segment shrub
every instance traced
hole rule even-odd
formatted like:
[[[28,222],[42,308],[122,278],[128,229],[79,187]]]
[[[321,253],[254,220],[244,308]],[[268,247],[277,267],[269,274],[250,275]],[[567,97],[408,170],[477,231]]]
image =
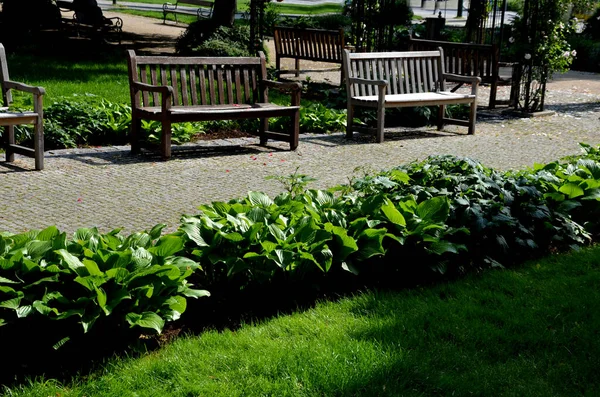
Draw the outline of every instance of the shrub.
[[[224,27],[218,27],[213,31],[206,31],[206,27],[202,23],[202,21],[191,23],[186,30],[178,39],[176,45],[176,49],[179,55],[222,56],[255,56],[255,54],[251,54],[248,48],[250,40],[250,30],[248,26],[241,26],[237,25],[232,28]],[[261,50],[268,56],[268,53],[263,45]]]
[[[0,237],[0,326],[5,326],[26,318],[32,318],[41,325],[46,321],[57,321],[66,323],[63,329],[70,329],[69,324],[76,323],[80,325],[83,332],[87,332],[96,324],[108,320],[118,326],[138,327],[146,332],[161,332],[166,321],[177,320],[186,308],[186,297],[198,297],[207,295],[206,291],[192,289],[186,280],[198,266],[194,261],[176,255],[183,250],[182,238],[172,235],[160,236],[164,225],[158,225],[148,232],[135,233],[127,237],[120,235],[118,229],[106,234],[101,234],[95,229],[79,229],[70,240],[53,226],[39,232],[34,230],[21,234],[6,234]],[[67,334],[62,339],[54,341],[57,348],[72,336]]]

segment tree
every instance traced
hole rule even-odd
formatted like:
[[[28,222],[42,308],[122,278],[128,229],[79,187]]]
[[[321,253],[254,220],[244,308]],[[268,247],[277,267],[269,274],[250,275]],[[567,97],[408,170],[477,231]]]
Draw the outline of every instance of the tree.
[[[235,18],[235,14],[237,9],[237,0],[215,0],[215,2],[211,19],[211,24],[215,28],[220,26],[233,27]]]

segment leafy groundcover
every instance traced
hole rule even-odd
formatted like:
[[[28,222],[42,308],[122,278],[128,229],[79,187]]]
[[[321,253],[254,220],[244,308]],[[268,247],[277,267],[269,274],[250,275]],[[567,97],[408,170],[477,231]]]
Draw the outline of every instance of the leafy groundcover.
[[[353,291],[364,286],[397,287],[429,282],[491,267],[505,267],[555,252],[591,244],[598,236],[600,185],[600,149],[582,145],[585,154],[521,171],[500,173],[467,158],[440,156],[354,179],[349,185],[340,185],[326,191],[305,189],[310,178],[296,174],[283,179],[288,191],[273,198],[259,192],[250,192],[247,197],[200,206],[198,215],[183,216],[178,231],[163,235],[161,224],[149,231],[123,236],[118,229],[103,235],[94,229],[79,229],[71,239],[54,227],[20,234],[0,234],[0,343],[5,363],[11,363],[0,381],[11,381],[20,374],[59,371],[142,341],[164,332],[167,321],[173,324],[165,330],[231,325],[240,314],[264,315],[313,301],[314,297]]]

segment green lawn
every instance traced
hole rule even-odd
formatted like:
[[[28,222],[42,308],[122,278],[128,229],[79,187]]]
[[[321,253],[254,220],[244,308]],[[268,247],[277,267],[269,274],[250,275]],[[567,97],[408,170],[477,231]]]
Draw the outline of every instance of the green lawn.
[[[551,396],[600,395],[600,342],[598,336],[600,328],[600,247],[576,253],[555,256],[528,264],[516,270],[494,270],[440,285],[401,291],[370,291],[336,302],[322,302],[312,309],[223,332],[210,332],[182,338],[160,350],[136,359],[113,360],[89,376],[76,378],[71,384],[62,385],[50,380],[39,379],[26,386],[4,390],[10,396],[290,396]]]
[[[46,104],[65,96],[78,95],[95,95],[117,103],[130,103],[129,88],[126,59],[124,54],[119,54],[90,58],[34,56],[20,54],[9,56],[8,62],[11,80],[20,81],[30,84],[44,87],[47,93],[44,98]],[[18,94],[25,100],[30,100],[31,94]],[[45,67],[31,67],[42,63]]]
[[[285,0],[280,3],[274,3],[274,6],[278,9],[280,13],[287,14],[305,14],[307,15],[312,14],[333,13],[340,12],[342,8],[340,4],[334,2],[309,6],[292,4],[286,4]],[[249,8],[249,0],[239,0],[237,3],[237,8],[238,12],[246,12]],[[166,0],[127,0],[130,2],[135,3],[164,4]],[[171,0],[171,4],[176,1]],[[117,1],[117,5],[119,5],[119,1]]]

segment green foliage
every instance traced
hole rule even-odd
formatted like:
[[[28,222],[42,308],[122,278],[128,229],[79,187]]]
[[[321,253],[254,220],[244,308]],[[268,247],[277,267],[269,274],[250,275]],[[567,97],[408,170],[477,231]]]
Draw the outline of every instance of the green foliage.
[[[595,72],[595,73],[600,72],[600,42],[596,39],[591,38],[586,34],[576,34],[570,36],[568,39],[570,45],[576,52],[577,56],[573,60],[571,67],[572,70]]]
[[[189,25],[185,32],[178,39],[176,45],[177,52],[181,55],[220,56],[254,56],[248,49],[250,38],[250,30],[248,26],[244,26],[236,25],[232,28],[221,26],[211,31],[206,31],[207,27],[203,25],[203,21],[199,21]],[[267,53],[263,44],[261,51]]]
[[[358,51],[382,51],[391,50],[397,47],[396,32],[403,27],[412,26],[413,11],[406,0],[394,0],[390,1],[378,0],[358,0],[354,1],[346,0],[343,14],[349,17],[352,22],[351,27],[351,38],[350,42],[354,44]]]
[[[7,326],[26,318],[32,319],[42,327],[46,321],[56,321],[79,324],[84,333],[88,332],[95,323],[110,321],[115,324],[138,328],[145,333],[161,333],[165,322],[177,320],[186,308],[186,297],[197,297],[209,295],[206,291],[193,289],[186,279],[199,267],[194,261],[178,256],[184,246],[183,238],[173,235],[160,236],[164,225],[157,225],[151,231],[138,233],[125,237],[115,230],[103,235],[95,229],[78,229],[71,240],[53,226],[41,231],[34,230],[21,234],[6,234],[0,237],[0,325]],[[65,335],[55,346],[60,347],[71,335]]]

